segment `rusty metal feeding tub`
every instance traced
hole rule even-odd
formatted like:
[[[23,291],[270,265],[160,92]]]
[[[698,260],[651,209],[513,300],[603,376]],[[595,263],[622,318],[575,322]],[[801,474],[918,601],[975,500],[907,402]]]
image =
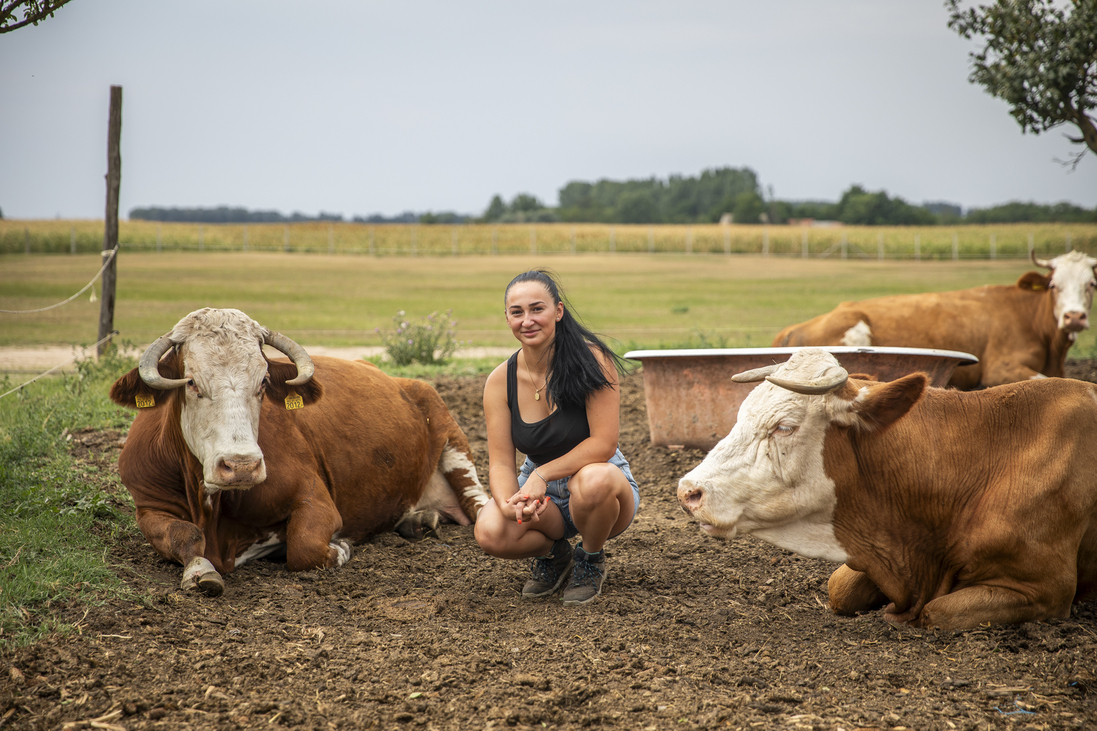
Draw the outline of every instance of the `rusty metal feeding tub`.
[[[791,347],[769,348],[648,350],[629,351],[624,357],[642,362],[644,388],[651,440],[654,445],[710,449],[733,429],[741,403],[756,383],[734,383],[730,377],[738,373],[784,361],[801,348]],[[979,360],[971,354],[956,351],[890,347],[830,346],[822,348],[833,354],[847,371],[875,376],[879,381],[890,381],[916,371],[926,372],[933,386],[946,386],[956,367],[976,364]]]

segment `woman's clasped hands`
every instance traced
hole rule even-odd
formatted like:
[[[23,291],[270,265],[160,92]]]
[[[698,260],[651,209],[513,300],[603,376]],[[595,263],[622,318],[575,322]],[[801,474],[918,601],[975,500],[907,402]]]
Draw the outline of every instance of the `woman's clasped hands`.
[[[513,508],[516,521],[520,524],[524,522],[535,522],[539,520],[541,515],[547,508],[551,501],[547,495],[532,495],[528,490],[520,490],[507,499],[505,505],[509,508]]]

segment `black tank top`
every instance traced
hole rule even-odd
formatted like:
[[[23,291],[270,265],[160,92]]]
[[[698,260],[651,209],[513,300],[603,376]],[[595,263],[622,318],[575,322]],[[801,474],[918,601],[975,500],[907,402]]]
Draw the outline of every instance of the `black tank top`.
[[[521,418],[517,395],[517,351],[509,358],[507,366],[507,399],[511,414],[511,433],[514,446],[538,466],[564,455],[590,436],[590,431],[585,408],[558,408],[541,421],[526,424]]]

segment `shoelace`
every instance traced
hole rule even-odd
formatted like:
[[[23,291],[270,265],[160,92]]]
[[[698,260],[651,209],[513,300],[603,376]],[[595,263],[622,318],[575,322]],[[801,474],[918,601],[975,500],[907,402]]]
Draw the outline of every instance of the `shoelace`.
[[[535,580],[553,582],[559,577],[554,562],[555,557],[538,557],[533,560],[532,572]]]
[[[601,562],[594,562],[582,560],[577,560],[573,569],[573,575],[572,580],[573,584],[580,584],[584,582],[588,582],[593,586],[603,575],[603,571]]]

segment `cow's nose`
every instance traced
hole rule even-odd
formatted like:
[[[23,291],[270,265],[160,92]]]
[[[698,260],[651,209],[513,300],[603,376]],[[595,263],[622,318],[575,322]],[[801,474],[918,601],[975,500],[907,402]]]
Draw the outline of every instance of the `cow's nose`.
[[[223,485],[244,484],[250,484],[256,482],[263,459],[241,456],[229,458],[223,458],[218,461],[216,472],[219,484]]]
[[[704,491],[697,485],[690,483],[684,483],[679,486],[677,495],[680,504],[686,512],[692,514],[702,506],[704,499]]]
[[[1073,311],[1064,313],[1064,329],[1070,332],[1077,332],[1089,328],[1088,314],[1084,311]]]

